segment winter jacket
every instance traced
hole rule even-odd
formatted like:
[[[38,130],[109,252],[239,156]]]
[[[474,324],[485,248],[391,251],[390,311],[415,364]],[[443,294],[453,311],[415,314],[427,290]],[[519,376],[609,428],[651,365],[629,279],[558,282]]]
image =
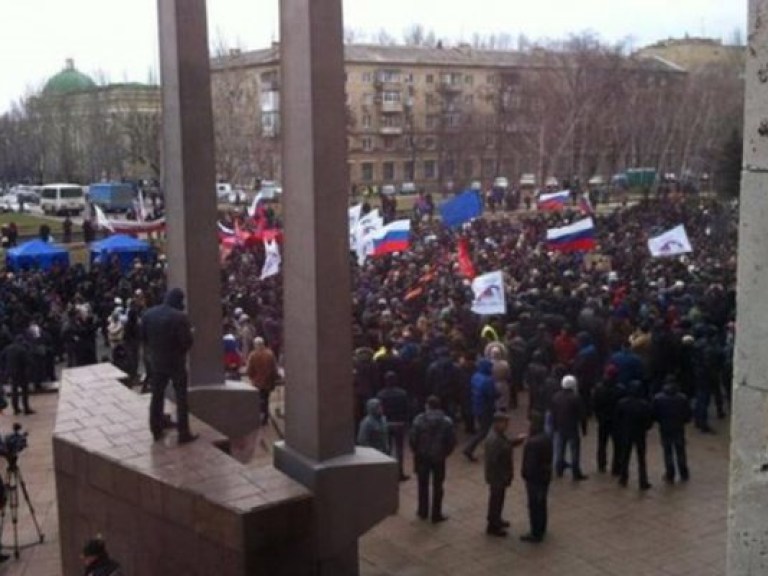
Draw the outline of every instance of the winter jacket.
[[[443,462],[453,451],[456,445],[456,438],[453,423],[441,410],[433,410],[429,409],[416,417],[412,425],[409,437],[409,444],[416,460],[422,460],[433,463]]]
[[[584,414],[584,406],[582,400],[574,390],[561,389],[554,396],[552,402],[552,413],[554,430],[566,437],[573,437],[579,435],[579,426]]]
[[[409,402],[407,392],[402,388],[394,386],[384,388],[378,393],[377,397],[381,402],[384,414],[390,424],[403,424],[409,422]]]
[[[387,420],[385,416],[379,412],[381,404],[378,399],[371,399],[366,403],[367,415],[362,421],[359,428],[357,440],[358,445],[374,448],[385,454],[389,454],[388,429]]]
[[[691,408],[689,402],[686,397],[672,386],[665,386],[662,392],[655,396],[652,405],[654,418],[659,424],[659,428],[662,435],[671,435],[678,434],[683,432],[686,424],[691,421]]]
[[[527,440],[523,450],[523,460],[521,474],[525,481],[531,483],[541,485],[550,483],[552,478],[553,447],[552,440],[550,436],[542,432],[531,437]]]
[[[472,407],[473,415],[478,418],[489,417],[495,411],[496,389],[492,375],[492,365],[491,361],[483,359],[478,362],[476,371],[471,380],[471,389]]]
[[[142,318],[142,340],[149,358],[152,370],[162,374],[177,374],[186,370],[186,356],[192,346],[193,340],[192,330],[187,314],[183,312],[184,302],[184,293],[179,289],[172,289],[167,294],[163,304],[149,308]]]
[[[492,429],[485,440],[484,446],[485,478],[487,484],[493,486],[509,486],[513,478],[513,442],[505,435],[499,433]]]

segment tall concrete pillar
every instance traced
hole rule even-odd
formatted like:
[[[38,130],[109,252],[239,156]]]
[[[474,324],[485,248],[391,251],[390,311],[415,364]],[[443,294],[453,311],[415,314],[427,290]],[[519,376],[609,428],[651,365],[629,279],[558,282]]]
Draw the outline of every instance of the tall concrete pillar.
[[[749,42],[747,55],[744,142],[744,164],[740,202],[737,329],[733,391],[727,574],[734,576],[756,576],[768,573],[768,427],[768,308],[765,301],[768,294],[768,0],[749,0]]]
[[[395,512],[397,504],[397,470],[393,460],[371,449],[355,449],[353,431],[350,260],[348,241],[348,180],[342,8],[342,0],[281,0],[281,91],[285,240],[284,252],[286,395],[285,442],[277,446],[274,465],[312,490],[314,497],[316,574],[357,575],[357,538],[389,513]]]
[[[158,0],[160,52],[163,104],[163,168],[167,229],[168,281],[170,287],[180,287],[185,291],[188,312],[194,329],[195,342],[189,356],[190,408],[194,414],[230,438],[234,447],[252,444],[259,423],[258,395],[253,387],[244,383],[225,383],[222,361],[222,319],[220,289],[220,267],[217,243],[214,144],[207,25],[206,0]]]
[[[224,377],[221,355],[222,338],[219,263],[217,243],[214,144],[206,6],[206,0],[158,0],[163,116],[163,184],[165,199],[168,238],[169,286],[182,288],[187,295],[188,312],[195,331],[195,344],[190,354],[190,382],[191,386],[223,383]]]

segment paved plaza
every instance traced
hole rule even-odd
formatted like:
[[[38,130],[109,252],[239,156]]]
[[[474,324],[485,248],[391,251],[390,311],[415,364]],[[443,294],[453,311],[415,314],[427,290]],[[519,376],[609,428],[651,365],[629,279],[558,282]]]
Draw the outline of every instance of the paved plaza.
[[[578,484],[567,478],[553,483],[550,500],[550,532],[547,541],[537,547],[521,543],[517,537],[528,529],[522,483],[516,478],[506,509],[506,516],[512,523],[511,538],[497,539],[484,535],[486,495],[481,463],[468,463],[459,452],[449,461],[444,510],[451,520],[435,527],[415,518],[416,478],[401,485],[400,513],[388,519],[362,539],[360,549],[363,576],[414,576],[423,575],[480,576],[505,573],[580,576],[719,576],[725,573],[726,515],[728,435],[726,422],[715,422],[719,434],[708,436],[690,432],[689,445],[692,478],[690,484],[668,487],[661,480],[662,470],[660,448],[655,429],[649,436],[649,472],[654,488],[646,493],[639,493],[634,476],[626,489],[619,488],[611,478],[594,472],[594,427],[584,442],[584,468],[590,479]],[[33,396],[36,415],[18,419],[30,432],[30,447],[21,455],[21,467],[46,538],[45,544],[22,550],[20,562],[12,560],[0,567],[0,576],[60,576],[56,503],[50,439],[55,418],[57,394]],[[20,543],[28,543],[36,540],[27,508],[20,511]],[[275,437],[274,430],[265,431],[255,465],[271,460],[268,448]],[[523,410],[513,412],[513,433],[524,431]],[[5,434],[15,419],[7,414],[0,417],[0,428]],[[4,528],[3,543],[10,543],[10,527]],[[515,455],[517,476],[522,453],[518,448]]]

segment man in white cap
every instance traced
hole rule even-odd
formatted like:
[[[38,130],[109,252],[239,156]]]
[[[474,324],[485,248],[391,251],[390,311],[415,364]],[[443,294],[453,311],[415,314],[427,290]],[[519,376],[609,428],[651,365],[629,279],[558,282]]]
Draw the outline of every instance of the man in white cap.
[[[580,423],[585,413],[585,407],[581,398],[578,393],[578,381],[574,375],[565,375],[561,382],[561,390],[554,395],[552,402],[553,427],[555,434],[555,470],[558,477],[562,477],[566,467],[570,466],[574,481],[581,481],[587,478],[582,472],[580,464]],[[568,465],[565,460],[566,444],[570,449],[571,460]]]

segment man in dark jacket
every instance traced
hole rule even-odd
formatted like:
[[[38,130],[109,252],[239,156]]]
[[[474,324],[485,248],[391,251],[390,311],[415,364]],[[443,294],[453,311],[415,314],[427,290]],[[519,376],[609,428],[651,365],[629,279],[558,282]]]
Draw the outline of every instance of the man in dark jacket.
[[[530,430],[530,436],[525,444],[523,453],[522,476],[526,483],[530,528],[530,532],[520,537],[523,542],[537,543],[542,541],[545,535],[547,526],[547,501],[548,491],[552,476],[553,448],[551,438],[544,431],[544,419],[542,415],[535,413],[531,415]]]
[[[678,389],[673,376],[670,376],[660,393],[655,396],[653,402],[653,410],[654,418],[659,424],[659,430],[664,454],[665,474],[664,478],[667,483],[675,483],[675,460],[677,465],[677,470],[682,481],[686,481],[690,478],[687,462],[685,434],[685,426],[691,419],[691,409],[688,400]]]
[[[175,288],[167,292],[163,304],[149,308],[142,318],[142,340],[149,355],[151,369],[150,380],[152,392],[150,407],[150,428],[156,442],[162,438],[164,427],[164,408],[165,390],[170,379],[176,395],[178,435],[180,444],[194,441],[198,437],[190,432],[188,415],[186,358],[193,342],[192,330],[188,317],[184,311],[184,294],[181,289]]]
[[[425,521],[429,516],[429,494],[430,478],[432,483],[431,521],[438,524],[448,518],[442,514],[443,489],[446,473],[446,460],[455,448],[456,440],[453,423],[440,408],[440,403],[438,397],[430,396],[427,401],[425,412],[416,416],[410,431],[410,446],[414,456],[414,465],[418,478],[418,516]]]
[[[21,405],[25,414],[35,414],[29,405],[29,376],[31,368],[31,355],[28,343],[24,335],[19,334],[14,340],[3,352],[6,373],[11,385],[11,397],[14,414],[18,416],[21,412],[19,401],[21,395]]]
[[[633,447],[635,448],[638,462],[639,486],[642,491],[652,488],[647,476],[646,453],[646,440],[647,432],[653,424],[653,416],[651,404],[643,396],[643,387],[639,381],[631,381],[627,387],[628,396],[619,401],[617,408],[617,420],[622,449],[620,484],[625,487],[628,482],[628,475],[630,459]]]
[[[367,401],[367,415],[362,421],[360,425],[357,440],[357,445],[373,448],[385,454],[389,454],[388,428],[387,421],[382,408],[381,402],[377,398],[373,398]]]
[[[399,478],[401,482],[410,479],[404,472],[404,443],[406,428],[409,418],[409,399],[405,390],[398,386],[398,378],[394,372],[388,372],[384,379],[384,388],[378,393],[377,398],[381,403],[388,425],[389,449],[394,451],[399,467]]]
[[[493,415],[495,411],[496,389],[492,374],[492,361],[483,358],[477,364],[477,370],[473,376],[471,382],[472,409],[477,425],[477,431],[463,451],[464,456],[471,461],[476,461],[474,454],[475,449],[485,438],[490,430],[493,420]]]
[[[489,495],[486,533],[493,536],[506,537],[509,522],[504,521],[502,517],[506,491],[513,481],[513,448],[524,441],[525,436],[519,436],[512,440],[505,435],[509,424],[509,416],[504,412],[498,412],[494,415],[492,428],[485,441],[485,480],[489,487]]]
[[[562,478],[566,465],[565,459],[566,445],[570,447],[571,460],[570,465],[574,481],[581,481],[587,478],[582,472],[580,464],[580,424],[585,411],[582,401],[578,393],[578,383],[575,377],[571,375],[565,375],[562,380],[561,385],[562,389],[555,394],[552,401],[552,421],[555,434],[556,458],[556,474]]]
[[[103,540],[99,537],[88,541],[84,547],[82,553],[82,558],[85,569],[84,576],[121,576],[122,572],[119,564],[110,558]]]
[[[597,453],[598,472],[605,473],[607,466],[607,447],[609,439],[613,449],[611,461],[611,474],[618,477],[621,471],[620,461],[621,455],[617,429],[616,414],[617,405],[624,393],[624,388],[617,381],[618,371],[615,366],[609,363],[604,372],[603,382],[595,388],[593,395],[593,408],[598,424]]]

